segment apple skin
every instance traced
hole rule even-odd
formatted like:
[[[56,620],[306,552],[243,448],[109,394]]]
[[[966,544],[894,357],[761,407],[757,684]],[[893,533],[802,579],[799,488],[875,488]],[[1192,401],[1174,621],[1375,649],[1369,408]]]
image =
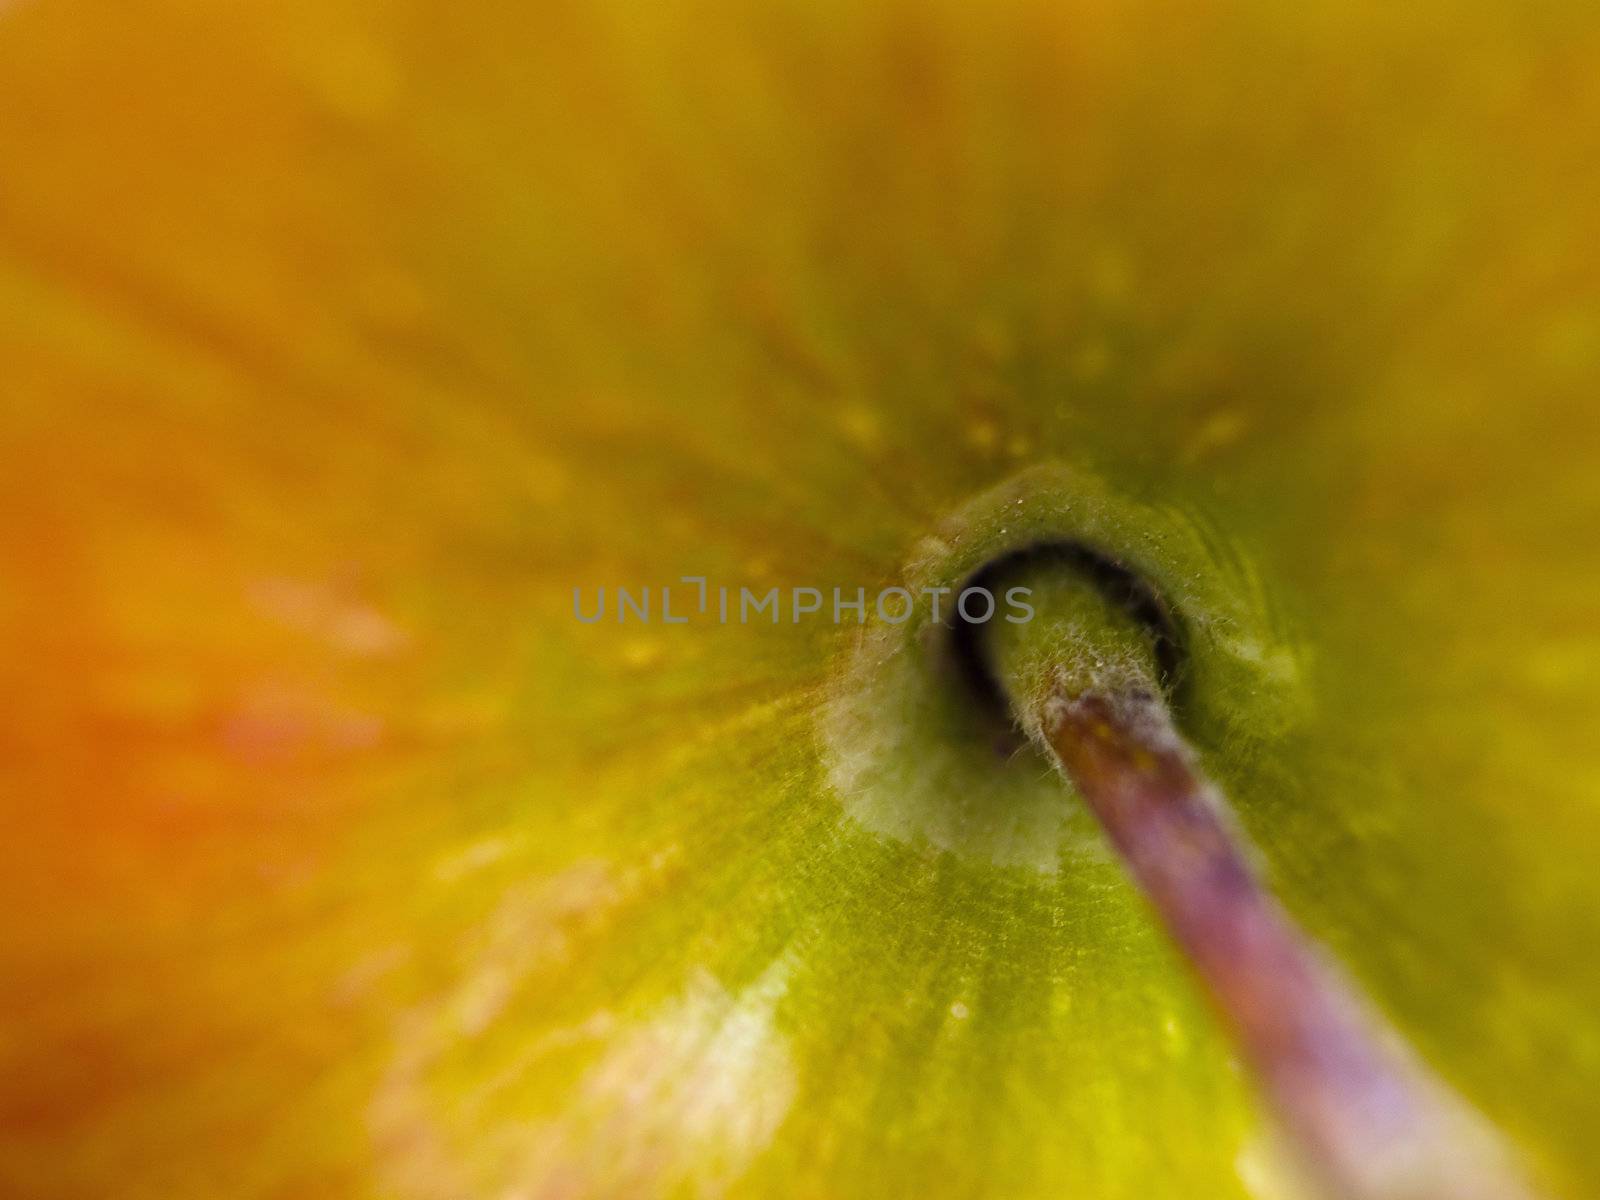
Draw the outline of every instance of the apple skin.
[[[1487,4],[826,3],[242,4],[0,4],[0,533],[0,677],[9,700],[0,781],[12,859],[0,884],[0,1191],[33,1197],[927,1196],[1278,1196],[1271,1128],[1181,964],[1109,857],[1016,861],[864,825],[838,795],[825,723],[861,631],[825,623],[578,626],[572,587],[669,585],[687,574],[764,587],[893,584],[944,524],[1021,472],[1064,470],[1149,522],[1119,529],[1204,553],[1190,581],[1223,580],[1293,711],[1244,678],[1199,677],[1188,733],[1237,808],[1274,890],[1444,1079],[1482,1109],[1556,1197],[1600,1194],[1600,915],[1599,421],[1598,11],[1570,0],[1515,13]],[[1074,498],[1061,482],[1029,495],[1046,509]]]

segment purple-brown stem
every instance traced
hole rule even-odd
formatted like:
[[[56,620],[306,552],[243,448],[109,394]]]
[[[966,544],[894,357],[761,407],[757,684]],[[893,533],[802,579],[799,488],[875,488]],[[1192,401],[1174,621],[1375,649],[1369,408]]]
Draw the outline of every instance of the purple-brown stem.
[[[1214,787],[1206,781],[1161,700],[1146,692],[1070,694],[1059,688],[1041,698],[1037,714],[1042,737],[1098,819],[1133,876],[1199,975],[1302,1158],[1331,1194],[1356,1200],[1506,1200],[1528,1195],[1475,1115],[1414,1061],[1258,881]]]

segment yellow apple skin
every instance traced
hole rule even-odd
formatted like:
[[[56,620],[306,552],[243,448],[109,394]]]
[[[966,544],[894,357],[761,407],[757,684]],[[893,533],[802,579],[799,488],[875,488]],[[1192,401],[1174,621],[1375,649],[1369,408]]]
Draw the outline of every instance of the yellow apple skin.
[[[1600,12],[1593,4],[1134,2],[415,3],[0,0],[0,797],[10,852],[0,878],[0,1193],[50,1200],[561,1197],[1285,1197],[1291,1190],[1264,1113],[1183,966],[1116,865],[1063,808],[1050,850],[929,815],[943,795],[925,780],[869,821],[841,784],[833,729],[863,631],[829,622],[578,624],[571,589],[676,583],[877,588],[1012,536],[983,498],[1024,477],[1023,514],[1088,512],[1196,596],[1229,598],[1203,638],[1186,731],[1236,807],[1273,889],[1442,1078],[1483,1111],[1551,1197],[1600,1193],[1600,871],[1600,538],[1600,155]],[[856,726],[913,762],[923,747],[891,694]]]

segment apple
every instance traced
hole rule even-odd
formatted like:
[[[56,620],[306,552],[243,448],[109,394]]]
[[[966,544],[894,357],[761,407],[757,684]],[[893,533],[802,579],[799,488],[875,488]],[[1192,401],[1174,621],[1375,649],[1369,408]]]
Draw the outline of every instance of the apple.
[[[1600,1193],[1600,940],[1599,545],[1600,221],[1593,5],[1125,3],[401,3],[0,2],[0,676],[8,701],[0,776],[10,852],[0,890],[0,1193],[37,1198],[903,1196],[1284,1197],[1300,1186],[1271,1101],[1090,813],[1007,723],[978,708],[920,589],[955,586],[1029,537],[1085,539],[1156,586],[1188,639],[1182,730],[1258,855],[1262,883],[1439,1083],[1473,1109],[1546,1197]],[[707,620],[685,576],[733,590],[911,591],[912,619]],[[574,619],[572,589],[672,590],[687,623]]]

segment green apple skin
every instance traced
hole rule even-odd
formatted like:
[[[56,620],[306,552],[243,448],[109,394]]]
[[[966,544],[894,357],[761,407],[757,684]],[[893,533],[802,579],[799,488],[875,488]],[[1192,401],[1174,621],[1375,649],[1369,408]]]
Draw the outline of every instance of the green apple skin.
[[[38,1200],[736,1196],[1271,1197],[1290,1194],[1270,1122],[1186,970],[1072,801],[1041,797],[1028,761],[964,755],[912,649],[851,624],[577,623],[571,589],[678,583],[879,589],[1009,544],[1002,492],[1042,531],[1081,521],[1161,575],[1200,632],[1186,731],[1235,806],[1273,890],[1440,1076],[1483,1112],[1553,1198],[1600,1193],[1599,1115],[1600,559],[1598,12],[1589,4],[1099,3],[424,3],[0,4],[0,532],[0,676],[9,699],[0,781],[12,858],[0,885],[0,1191]],[[954,766],[871,792],[866,778],[936,761]],[[883,647],[900,674],[861,676],[861,654]]]

